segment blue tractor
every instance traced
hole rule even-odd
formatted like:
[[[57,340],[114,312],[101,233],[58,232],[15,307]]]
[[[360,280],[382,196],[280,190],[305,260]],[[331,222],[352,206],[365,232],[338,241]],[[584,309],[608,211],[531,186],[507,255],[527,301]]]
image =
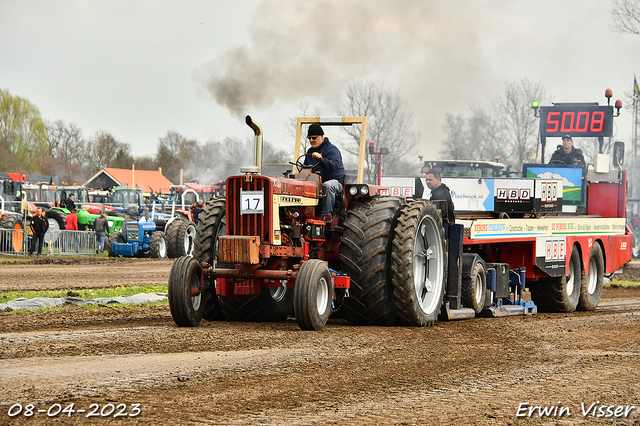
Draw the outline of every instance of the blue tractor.
[[[126,223],[124,232],[112,232],[109,236],[107,242],[107,249],[109,256],[140,257],[167,258],[167,242],[164,231],[157,230],[155,222],[142,220],[135,222],[128,222]]]

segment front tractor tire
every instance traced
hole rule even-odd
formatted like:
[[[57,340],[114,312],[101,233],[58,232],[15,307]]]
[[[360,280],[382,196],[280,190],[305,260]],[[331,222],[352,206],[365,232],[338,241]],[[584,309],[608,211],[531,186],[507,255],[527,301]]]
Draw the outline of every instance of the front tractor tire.
[[[149,253],[152,258],[156,258],[163,259],[167,257],[167,243],[166,238],[164,232],[160,231],[156,231],[151,235],[150,242],[150,248]]]
[[[226,229],[225,227],[226,201],[224,197],[211,199],[206,205],[199,217],[199,221],[196,230],[196,237],[194,243],[194,258],[200,263],[205,262],[213,266],[218,266],[217,245],[218,239],[220,235],[224,235]],[[203,295],[205,308],[203,318],[210,321],[225,319],[216,292],[216,281],[210,280],[206,289]]]
[[[639,259],[640,257],[640,225],[635,225],[633,229],[632,251],[632,255],[634,259]]]
[[[125,243],[126,239],[123,231],[111,231],[109,235],[107,236],[107,240],[105,245],[105,249],[107,250],[109,257],[115,257],[116,255],[113,249],[113,243]]]
[[[531,296],[532,300],[541,312],[563,312],[567,313],[574,312],[578,306],[582,284],[585,278],[580,259],[580,255],[577,246],[573,246],[567,276],[555,277],[548,279],[541,279],[530,288]]]
[[[311,259],[304,262],[299,271],[294,289],[293,301],[294,303],[294,313],[299,327],[303,330],[322,330],[327,323],[331,310],[333,294],[333,284],[330,271],[326,263],[317,259]]]
[[[176,325],[180,327],[194,327],[199,325],[204,315],[205,305],[203,302],[203,294],[199,291],[202,269],[199,263],[191,257],[184,256],[177,259],[173,264],[170,273],[168,284],[168,298],[170,307],[170,311]]]
[[[346,273],[351,279],[349,297],[345,299],[341,309],[346,319],[355,324],[364,325],[395,325],[396,317],[391,284],[390,264],[391,260],[391,245],[397,215],[406,201],[400,197],[379,196],[355,203],[349,211],[344,226],[345,231],[341,240],[340,250],[341,272]]]
[[[393,273],[394,298],[399,317],[404,325],[411,326],[430,326],[434,324],[439,314],[444,296],[444,287],[446,267],[446,258],[444,234],[440,213],[433,203],[425,200],[415,200],[403,208],[398,220],[393,243],[391,268]]]
[[[183,256],[192,256],[194,251],[194,244],[196,237],[196,228],[194,223],[190,221],[174,219],[165,230],[168,246],[168,258],[177,258]]]

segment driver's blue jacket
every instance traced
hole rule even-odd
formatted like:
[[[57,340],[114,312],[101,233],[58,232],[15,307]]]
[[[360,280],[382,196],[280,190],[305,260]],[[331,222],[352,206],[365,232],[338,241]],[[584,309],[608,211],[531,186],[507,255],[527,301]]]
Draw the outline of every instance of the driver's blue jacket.
[[[325,136],[324,141],[318,148],[311,147],[307,150],[304,165],[314,166],[318,161],[312,158],[311,155],[315,152],[320,152],[323,158],[319,161],[320,165],[316,167],[315,171],[321,176],[324,182],[331,180],[337,180],[343,184],[345,173],[341,154],[338,148],[330,142],[328,137]]]

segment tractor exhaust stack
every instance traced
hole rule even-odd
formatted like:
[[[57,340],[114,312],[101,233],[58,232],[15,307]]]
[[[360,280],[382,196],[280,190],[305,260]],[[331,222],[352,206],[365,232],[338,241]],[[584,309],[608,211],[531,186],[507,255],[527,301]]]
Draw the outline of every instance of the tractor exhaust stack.
[[[258,168],[258,172],[260,175],[262,168],[263,141],[262,131],[259,125],[253,121],[248,114],[245,119],[246,124],[253,129],[255,136],[255,148],[254,165]]]

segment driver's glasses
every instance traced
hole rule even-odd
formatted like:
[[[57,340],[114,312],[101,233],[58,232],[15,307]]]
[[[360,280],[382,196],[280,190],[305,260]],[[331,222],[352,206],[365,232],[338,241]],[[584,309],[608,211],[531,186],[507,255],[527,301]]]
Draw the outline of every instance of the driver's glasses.
[[[309,135],[308,140],[316,140],[318,136],[310,136]]]

